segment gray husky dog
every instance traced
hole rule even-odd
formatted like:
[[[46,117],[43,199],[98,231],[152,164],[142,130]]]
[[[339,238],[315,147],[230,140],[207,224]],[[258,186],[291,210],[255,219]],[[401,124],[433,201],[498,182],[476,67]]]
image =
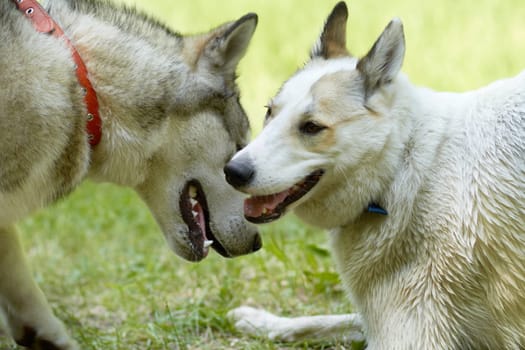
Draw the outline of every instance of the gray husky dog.
[[[207,256],[210,246],[223,256],[231,257],[256,251],[262,246],[256,227],[245,221],[242,212],[242,196],[225,183],[222,168],[229,158],[246,143],[249,135],[249,123],[239,100],[235,71],[246,50],[257,24],[257,15],[250,14],[202,35],[181,36],[134,10],[95,0],[50,0],[45,6],[50,16],[63,31],[81,57],[98,100],[98,110],[102,126],[100,142],[92,147],[85,123],[93,118],[84,102],[84,91],[75,73],[78,69],[66,40],[36,31],[29,15],[36,14],[37,8],[31,7],[21,13],[20,6],[25,2],[2,0],[0,5],[0,117],[2,134],[0,148],[0,320],[17,343],[32,349],[78,349],[78,345],[69,337],[62,323],[54,317],[43,294],[32,279],[14,227],[16,221],[69,193],[86,178],[133,187],[148,205],[162,230],[169,246],[180,256],[191,261],[199,261]]]
[[[405,50],[404,30],[400,19],[393,19],[363,58],[355,58],[346,50],[346,24],[348,13],[345,3],[338,3],[330,16],[306,66],[289,79],[270,102],[264,129],[257,138],[235,156],[225,169],[229,183],[252,196],[245,202],[245,215],[253,222],[270,222],[292,210],[305,221],[330,230],[332,249],[348,295],[359,313],[296,319],[278,317],[262,310],[244,307],[230,313],[239,328],[273,338],[291,340],[342,335],[361,339],[360,328],[364,331],[370,350],[525,349],[525,71],[515,77],[498,81],[477,90],[463,93],[437,92],[414,86],[401,71]]]

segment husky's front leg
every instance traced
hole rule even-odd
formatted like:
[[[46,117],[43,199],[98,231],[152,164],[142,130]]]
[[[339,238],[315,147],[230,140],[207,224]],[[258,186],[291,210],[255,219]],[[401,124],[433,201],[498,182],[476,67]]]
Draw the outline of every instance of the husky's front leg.
[[[362,322],[359,314],[332,315],[309,316],[290,318],[276,316],[264,310],[254,308],[246,306],[242,306],[229,312],[228,316],[235,324],[236,329],[244,333],[256,336],[262,336],[274,340],[289,342],[302,341],[318,341],[322,340],[339,341],[344,343],[359,342],[365,341],[362,331]]]
[[[27,264],[18,236],[13,226],[6,228],[0,228],[0,310],[3,314],[8,332],[18,344],[33,350],[75,350],[79,347],[68,335],[63,325],[53,314],[43,294],[34,281]]]

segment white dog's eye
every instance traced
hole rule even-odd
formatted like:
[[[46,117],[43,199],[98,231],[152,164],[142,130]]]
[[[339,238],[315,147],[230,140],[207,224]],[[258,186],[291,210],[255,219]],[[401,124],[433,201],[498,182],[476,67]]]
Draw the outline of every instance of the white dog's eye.
[[[319,133],[327,128],[326,126],[315,123],[317,122],[309,121],[304,121],[299,127],[300,132],[307,135],[315,135]]]

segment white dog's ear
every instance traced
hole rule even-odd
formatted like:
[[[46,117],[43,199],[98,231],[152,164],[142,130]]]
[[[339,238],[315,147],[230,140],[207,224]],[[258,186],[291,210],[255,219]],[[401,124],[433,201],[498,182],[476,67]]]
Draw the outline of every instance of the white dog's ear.
[[[223,25],[216,30],[217,36],[208,42],[204,49],[204,54],[214,68],[218,69],[222,72],[229,73],[234,73],[239,62],[245,54],[251,39],[255,31],[258,21],[257,15],[253,13],[249,13],[238,20],[234,22]]]
[[[403,25],[400,19],[396,18],[389,23],[366,56],[359,61],[357,65],[357,70],[361,72],[365,80],[365,99],[373,94],[379,88],[383,85],[391,82],[396,77],[400,70],[403,63],[405,51],[405,40],[404,36]]]
[[[312,49],[310,54],[310,58],[322,57],[322,58],[327,59],[339,57],[350,56],[350,55],[346,48],[346,27],[348,16],[348,10],[346,4],[343,2],[339,2],[334,8],[327,19],[323,30],[318,40]]]

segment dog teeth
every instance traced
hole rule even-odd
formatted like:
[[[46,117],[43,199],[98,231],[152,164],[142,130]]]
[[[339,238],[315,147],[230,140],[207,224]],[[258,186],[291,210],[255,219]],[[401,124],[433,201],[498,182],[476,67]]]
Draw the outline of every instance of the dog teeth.
[[[195,219],[198,215],[198,212],[194,211],[192,211],[192,214]]]
[[[190,198],[196,198],[197,194],[197,190],[196,187],[192,186],[190,186],[189,190],[189,194]]]
[[[192,207],[196,205],[198,202],[198,201],[193,198],[190,198],[190,202],[192,206]]]
[[[268,209],[266,208],[265,207],[262,211],[263,216],[264,215],[268,213]]]
[[[213,240],[205,240],[204,243],[204,248],[208,248],[209,247],[214,243]]]

